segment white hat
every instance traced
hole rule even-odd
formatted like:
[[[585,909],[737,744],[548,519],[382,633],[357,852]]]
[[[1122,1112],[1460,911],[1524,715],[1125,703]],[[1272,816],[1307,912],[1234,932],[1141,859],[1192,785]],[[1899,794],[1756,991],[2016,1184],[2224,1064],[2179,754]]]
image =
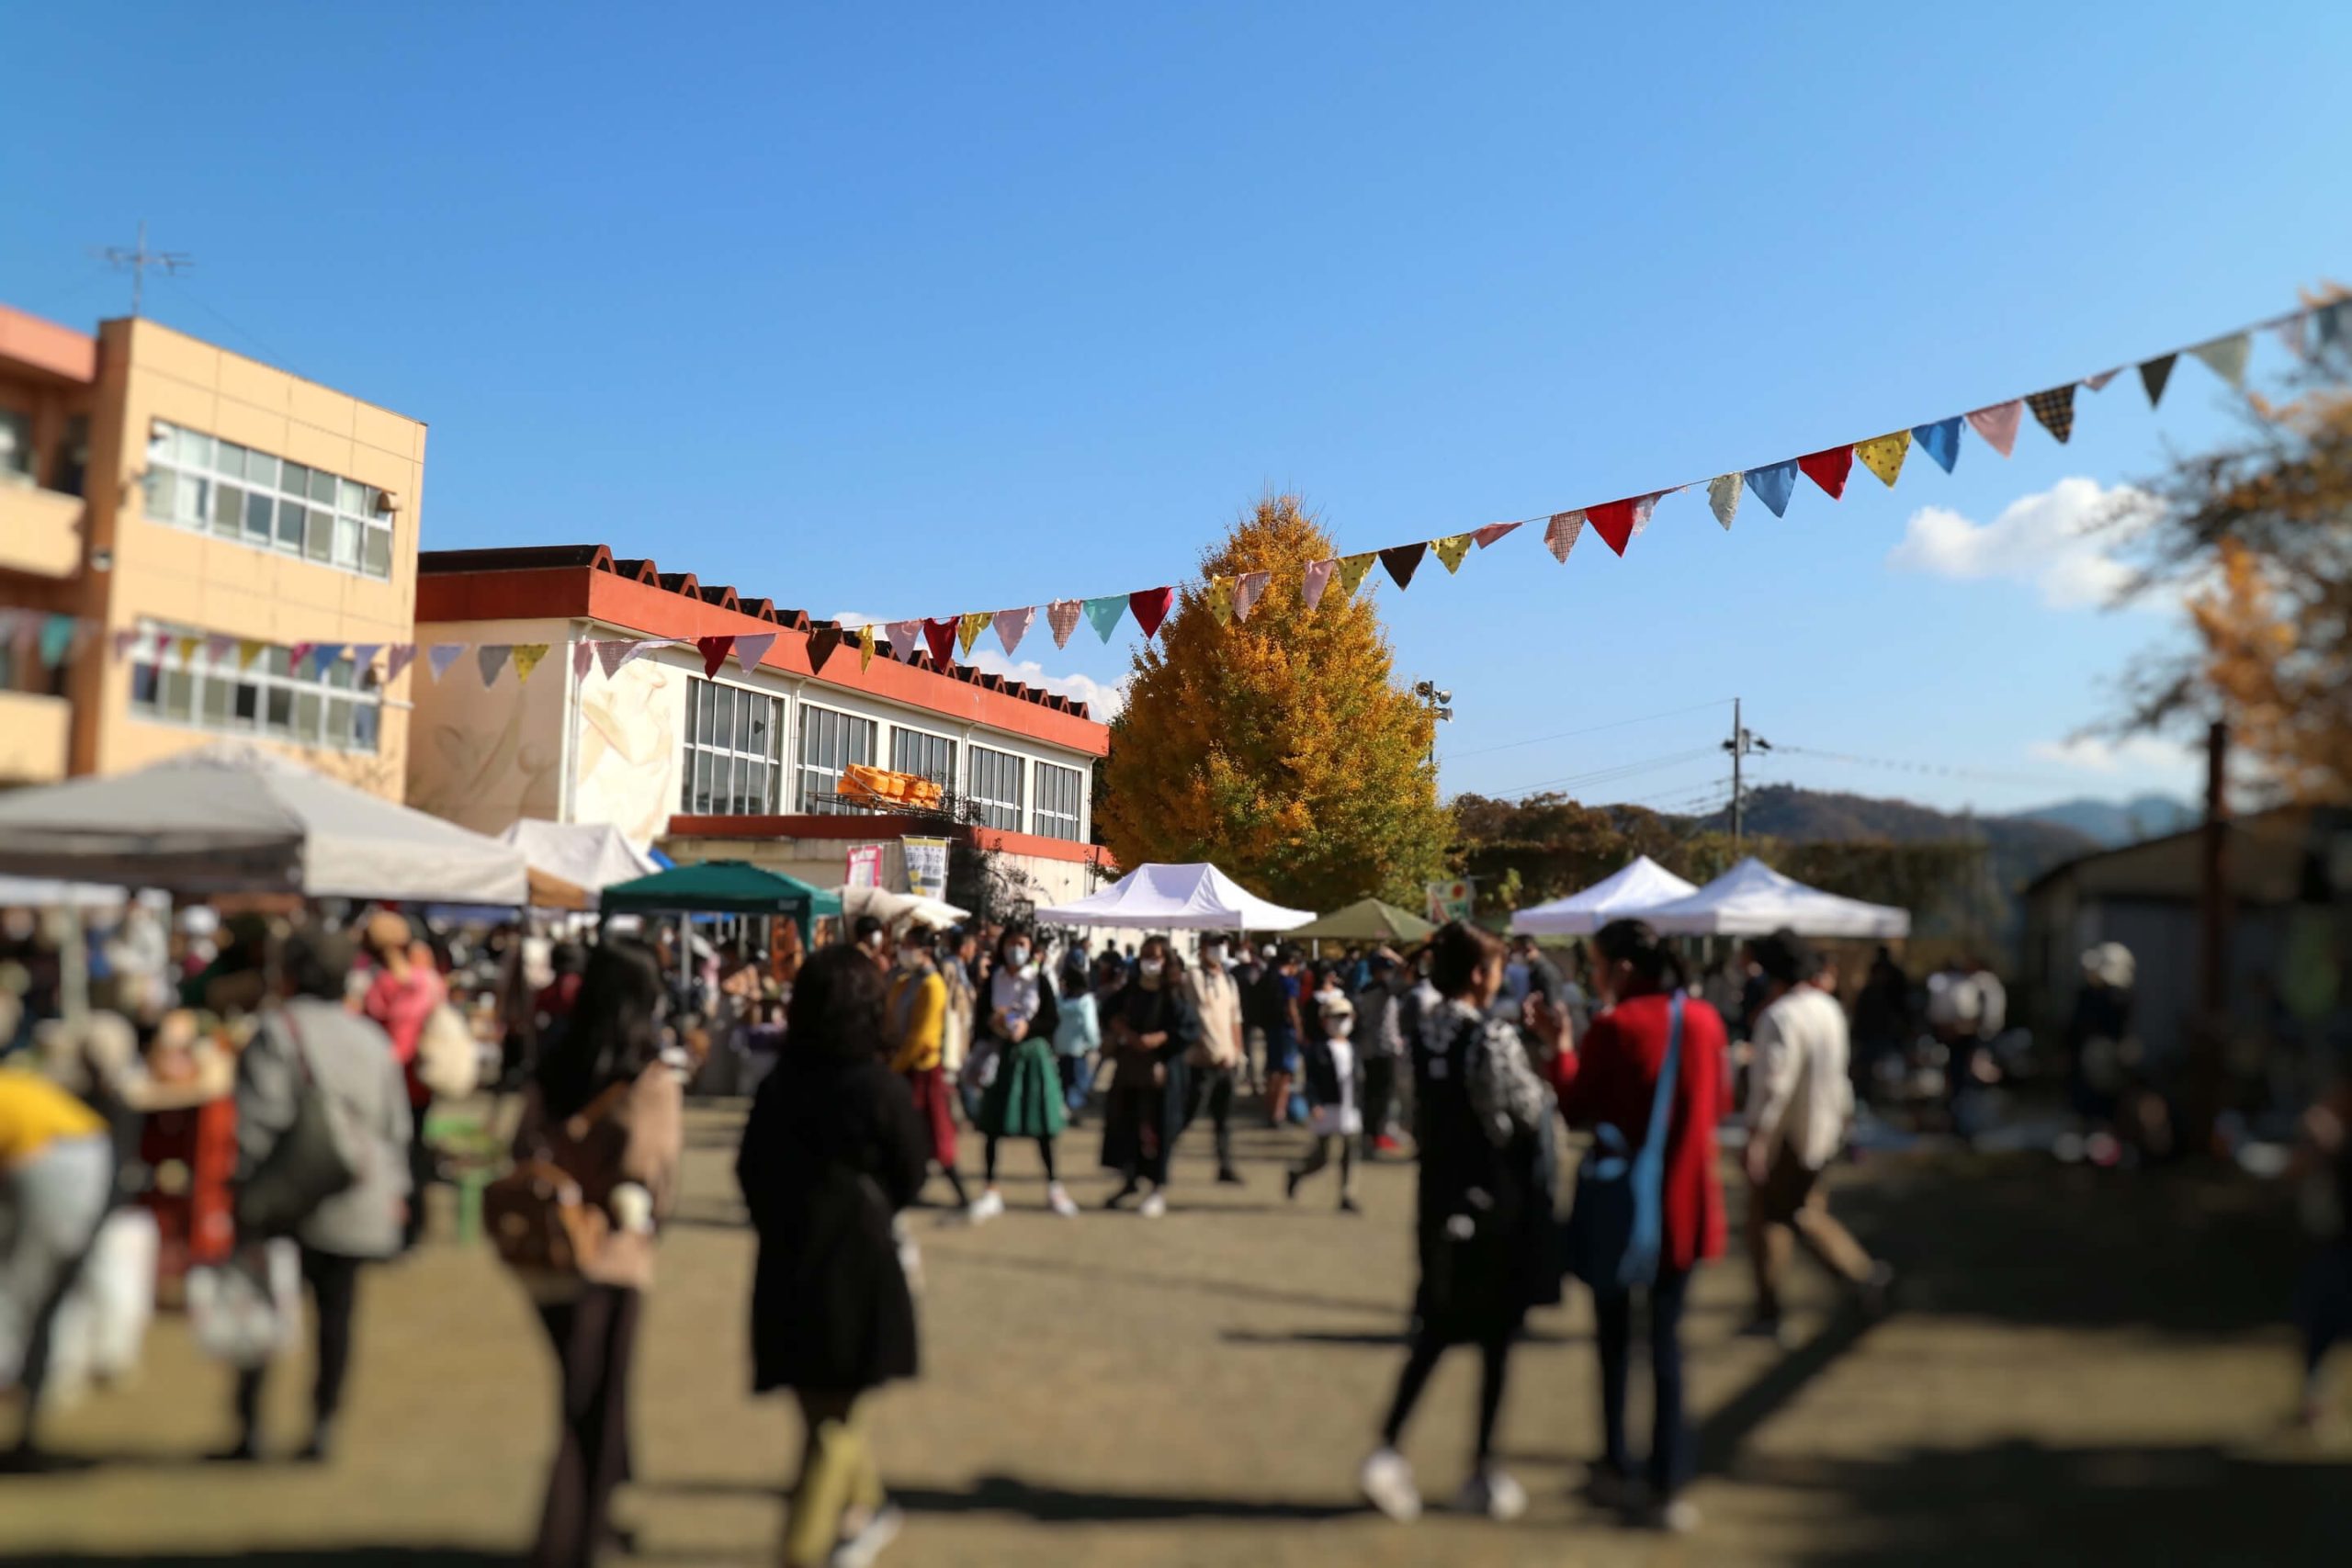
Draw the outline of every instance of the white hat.
[[[2115,988],[2129,989],[2134,983],[2136,964],[2133,953],[2120,942],[2108,941],[2087,950],[2081,955],[2081,964],[2087,976]]]

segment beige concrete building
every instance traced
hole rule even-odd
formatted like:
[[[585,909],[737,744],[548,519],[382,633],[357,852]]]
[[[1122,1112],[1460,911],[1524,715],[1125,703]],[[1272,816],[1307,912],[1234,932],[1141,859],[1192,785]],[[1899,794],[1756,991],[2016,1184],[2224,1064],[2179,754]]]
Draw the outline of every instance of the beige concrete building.
[[[0,660],[0,786],[130,768],[221,736],[247,737],[394,800],[405,788],[410,673],[387,683],[381,649],[412,640],[425,425],[143,319],[107,321],[93,337],[0,307],[0,604],[16,630]]]

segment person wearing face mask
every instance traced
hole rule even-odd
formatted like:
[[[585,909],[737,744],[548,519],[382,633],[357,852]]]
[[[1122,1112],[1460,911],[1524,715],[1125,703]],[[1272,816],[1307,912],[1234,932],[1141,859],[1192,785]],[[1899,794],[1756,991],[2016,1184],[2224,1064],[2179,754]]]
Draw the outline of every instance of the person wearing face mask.
[[[1369,979],[1353,998],[1357,1021],[1352,1041],[1361,1069],[1363,1156],[1368,1160],[1398,1151],[1399,1145],[1389,1131],[1390,1113],[1394,1105],[1397,1068],[1404,1053],[1404,1001],[1411,977],[1392,951],[1382,947],[1368,961]]]
[[[996,960],[980,987],[975,1029],[983,1039],[986,1063],[979,1070],[986,1080],[976,1122],[985,1139],[984,1191],[967,1212],[976,1225],[1003,1213],[1004,1206],[998,1182],[998,1148],[1004,1138],[1035,1139],[1047,1180],[1047,1206],[1057,1216],[1074,1217],[1079,1211],[1057,1178],[1054,1143],[1066,1123],[1064,1092],[1053,1045],[1060,1014],[1054,983],[1036,961],[1032,935],[1021,928],[1006,928],[995,948]]]
[[[1212,933],[1201,943],[1199,967],[1189,976],[1190,997],[1200,1020],[1200,1036],[1187,1055],[1186,1125],[1197,1118],[1204,1105],[1212,1121],[1218,1183],[1240,1186],[1244,1181],[1233,1164],[1230,1125],[1238,1076],[1244,1064],[1241,998],[1237,983],[1226,968],[1224,938]]]
[[[885,1035],[891,1051],[891,1067],[906,1080],[917,1111],[928,1134],[928,1162],[946,1179],[959,1210],[968,1210],[971,1203],[956,1166],[957,1150],[952,1091],[944,1065],[943,1049],[949,1003],[947,984],[935,966],[933,944],[928,933],[911,928],[898,943],[897,966],[888,984],[884,1010]]]
[[[1114,1211],[1148,1183],[1140,1212],[1146,1219],[1164,1215],[1171,1155],[1184,1122],[1186,1058],[1202,1028],[1180,964],[1165,937],[1152,936],[1142,944],[1134,976],[1110,1002],[1105,1028],[1106,1049],[1114,1066],[1100,1163],[1122,1175],[1122,1185],[1104,1204]]]
[[[1332,993],[1320,1002],[1321,1029],[1302,1052],[1303,1080],[1310,1108],[1308,1125],[1312,1140],[1307,1156],[1286,1174],[1285,1197],[1295,1200],[1300,1184],[1330,1163],[1336,1146],[1340,1169],[1340,1212],[1352,1215],[1361,1212],[1354,1197],[1355,1139],[1363,1130],[1357,1106],[1357,1061],[1351,1038],[1355,1021],[1353,1005],[1343,996]]]
[[[1054,1036],[1054,1046],[1070,1125],[1078,1126],[1091,1088],[1093,1059],[1101,1045],[1099,1012],[1083,947],[1072,946],[1063,960],[1058,998],[1059,1019]]]

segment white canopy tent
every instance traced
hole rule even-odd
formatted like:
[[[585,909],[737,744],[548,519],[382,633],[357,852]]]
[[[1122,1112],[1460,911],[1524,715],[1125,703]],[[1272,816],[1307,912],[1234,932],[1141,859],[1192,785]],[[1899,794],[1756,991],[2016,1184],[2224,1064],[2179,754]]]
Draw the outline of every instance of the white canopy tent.
[[[1280,907],[1250,894],[1213,865],[1204,863],[1182,864],[1148,863],[1136,868],[1110,887],[1069,904],[1036,910],[1035,917],[1040,924],[1120,928],[1150,931],[1287,931],[1314,919],[1314,913]]]
[[[1804,936],[1832,938],[1901,938],[1909,935],[1911,920],[1908,911],[1834,895],[1799,883],[1750,856],[1713,881],[1687,897],[1635,913],[1663,934],[1758,936],[1787,927]]]
[[[1589,935],[1614,919],[1642,916],[1659,906],[1696,894],[1698,887],[1645,856],[1638,857],[1603,880],[1571,895],[1516,912],[1510,925],[1512,932],[1535,935]]]
[[[278,890],[308,896],[520,906],[527,899],[527,871],[521,851],[422,812],[387,801],[248,743],[223,742],[118,775],[85,778],[0,795],[0,874],[165,889],[185,895]]]
[[[834,890],[841,898],[842,918],[852,921],[870,914],[893,930],[907,926],[918,926],[931,930],[944,930],[968,917],[968,911],[940,899],[910,893],[900,893],[875,887],[842,886]]]
[[[652,874],[663,868],[645,849],[630,842],[615,825],[602,823],[561,823],[526,818],[517,820],[500,835],[501,840],[519,850],[530,867],[594,894],[611,885]]]

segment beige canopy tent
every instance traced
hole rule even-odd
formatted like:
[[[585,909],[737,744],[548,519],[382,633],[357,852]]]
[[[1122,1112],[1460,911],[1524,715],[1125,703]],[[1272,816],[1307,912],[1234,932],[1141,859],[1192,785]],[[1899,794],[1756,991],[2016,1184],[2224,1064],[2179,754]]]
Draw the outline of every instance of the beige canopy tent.
[[[1284,933],[1292,940],[1349,942],[1374,942],[1398,944],[1417,943],[1428,938],[1437,928],[1430,921],[1375,897],[1366,897]]]

